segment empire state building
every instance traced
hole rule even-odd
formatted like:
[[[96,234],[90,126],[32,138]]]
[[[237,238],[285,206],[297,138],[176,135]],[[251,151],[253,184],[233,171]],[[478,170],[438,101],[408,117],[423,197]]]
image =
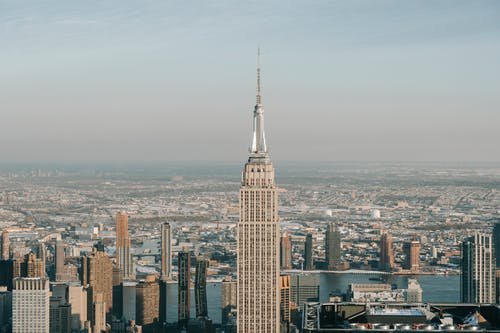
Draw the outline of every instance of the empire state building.
[[[265,141],[264,126],[264,110],[261,102],[260,85],[260,65],[257,70],[257,99],[253,115],[253,138],[248,161],[245,165],[242,177],[242,184],[240,190],[240,217],[238,225],[237,266],[237,313],[237,333],[279,333],[280,325],[279,256],[279,248],[280,230],[278,214],[278,189],[275,183],[273,166],[270,160]]]

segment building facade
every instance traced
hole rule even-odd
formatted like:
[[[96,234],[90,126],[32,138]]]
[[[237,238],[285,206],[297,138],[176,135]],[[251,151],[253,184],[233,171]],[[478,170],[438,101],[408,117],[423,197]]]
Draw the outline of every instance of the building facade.
[[[265,141],[264,124],[264,110],[261,102],[260,87],[260,66],[257,71],[257,100],[253,115],[253,138],[248,161],[244,167],[240,192],[240,217],[237,229],[237,287],[238,291],[237,320],[237,333],[278,333],[280,329],[280,309],[279,305],[280,293],[279,287],[280,265],[280,230],[278,214],[278,189],[275,183],[275,177],[273,165],[270,160]]]
[[[280,257],[281,269],[285,270],[289,270],[292,269],[292,248],[291,239],[289,233],[286,231],[284,231],[281,237],[280,248]]]
[[[290,276],[291,301],[295,304],[298,309],[302,308],[304,302],[310,302],[319,301],[320,285],[319,274],[295,274]]]
[[[6,230],[5,229],[2,233],[1,242],[1,259],[4,260],[9,260],[10,258],[10,247],[9,232]]]
[[[80,280],[83,286],[87,288],[88,303],[89,308],[88,315],[94,325],[97,319],[92,315],[96,312],[91,310],[91,306],[97,302],[98,295],[102,295],[102,303],[104,303],[105,313],[110,312],[112,307],[112,295],[113,281],[112,277],[113,267],[112,261],[104,251],[104,248],[100,243],[94,247],[93,252],[92,252],[81,258]]]
[[[186,328],[190,317],[190,292],[191,276],[190,271],[191,263],[190,256],[189,252],[180,251],[178,254],[178,269],[179,273],[178,280],[178,323],[180,327]]]
[[[496,301],[494,255],[492,237],[489,235],[479,233],[475,233],[472,237],[467,238],[462,244],[461,250],[462,258],[461,293],[462,302],[467,303],[493,303]]]
[[[56,241],[55,250],[55,269],[56,281],[63,281],[65,277],[65,247],[66,247],[64,242],[62,241]]]
[[[49,316],[50,308],[50,298],[49,281],[44,278],[14,278],[14,289],[12,295],[12,333],[49,333],[50,325],[50,320]]]
[[[403,268],[417,273],[420,269],[420,251],[421,245],[419,241],[414,239],[403,244],[403,251],[405,255],[405,259],[404,263]]]
[[[121,271],[121,273],[124,279],[134,279],[135,277],[132,257],[132,253],[130,251],[130,239],[128,233],[128,214],[123,211],[116,214],[116,250],[117,266]]]
[[[325,254],[327,270],[339,270],[341,266],[341,238],[340,233],[337,227],[331,222],[327,227],[325,235]]]
[[[312,234],[307,234],[305,239],[304,252],[304,270],[312,270],[316,267],[314,267],[313,258],[313,239]]]
[[[207,292],[206,285],[206,277],[207,273],[208,261],[202,258],[198,258],[196,265],[195,282],[195,298],[196,318],[203,318],[208,317]]]
[[[391,271],[394,267],[394,260],[393,241],[392,236],[386,231],[384,231],[381,236],[380,247],[380,269],[386,271]]]
[[[291,318],[291,309],[290,305],[291,301],[291,292],[290,279],[290,275],[281,275],[280,278],[280,316],[281,322],[285,323],[289,323]]]
[[[167,222],[161,223],[161,279],[165,281],[171,280],[172,264],[172,234],[171,225]]]
[[[230,315],[232,311],[236,310],[237,302],[237,284],[235,280],[234,282],[230,276],[224,279],[221,285],[221,290],[222,296],[221,305],[222,309],[221,314],[222,316],[221,321],[223,326],[227,325]]]
[[[152,331],[159,322],[160,286],[154,275],[146,276],[146,280],[139,282],[136,286],[136,320],[138,324],[144,327],[146,331]]]

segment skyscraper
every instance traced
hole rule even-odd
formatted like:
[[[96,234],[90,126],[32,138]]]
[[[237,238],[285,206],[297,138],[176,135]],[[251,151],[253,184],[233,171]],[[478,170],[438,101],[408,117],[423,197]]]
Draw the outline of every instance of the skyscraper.
[[[9,260],[10,256],[10,249],[9,232],[6,230],[5,229],[2,233],[1,244],[1,259],[4,260]]]
[[[391,271],[394,266],[394,262],[393,241],[392,236],[387,231],[383,231],[381,236],[380,247],[380,269],[386,271]]]
[[[126,212],[122,211],[116,214],[116,248],[117,266],[121,271],[124,279],[134,279],[135,277],[133,266],[132,255],[130,251],[130,240],[128,234],[128,216]]]
[[[286,270],[290,270],[292,267],[292,248],[290,236],[288,232],[284,231],[281,237],[281,247],[280,251],[281,261],[281,269]]]
[[[172,242],[171,227],[168,222],[161,223],[161,279],[166,281],[171,279],[172,263],[171,251],[172,249]]]
[[[14,288],[12,296],[12,333],[49,333],[50,321],[49,323],[50,299],[49,281],[44,278],[14,278]]]
[[[56,281],[63,281],[65,277],[65,267],[64,269],[65,261],[65,243],[62,241],[58,240],[57,242],[56,240],[55,251],[55,267],[56,275],[55,277]]]
[[[180,327],[186,328],[190,317],[190,280],[191,282],[190,273],[190,256],[189,252],[180,251],[178,254],[178,270],[179,274],[178,279],[178,323]]]
[[[202,258],[198,258],[196,266],[195,285],[195,294],[196,316],[197,318],[201,318],[208,317],[207,295],[206,282],[206,273],[208,265],[208,261]]]
[[[500,219],[496,219],[498,220],[494,223],[493,234],[493,247],[496,260],[495,259],[495,264],[497,269],[500,269]]]
[[[421,246],[419,241],[414,238],[413,240],[405,242],[403,245],[403,251],[405,255],[405,259],[404,263],[403,268],[415,272],[419,271],[420,267],[420,248]]]
[[[145,332],[154,331],[159,321],[159,299],[160,295],[159,291],[160,287],[155,275],[148,275],[144,281],[140,281],[136,286],[136,317],[137,323],[143,327]]]
[[[341,240],[340,233],[337,227],[332,223],[330,223],[327,228],[325,236],[325,254],[326,260],[327,270],[336,270],[340,269],[341,265]]]
[[[313,248],[313,243],[312,234],[307,234],[306,237],[305,241],[304,254],[304,269],[307,270],[313,270],[314,266],[312,254]]]
[[[279,301],[280,297],[279,282],[279,245],[280,231],[278,213],[278,189],[275,183],[273,166],[270,160],[265,141],[264,126],[264,110],[261,102],[260,85],[260,64],[257,70],[257,99],[253,115],[253,138],[248,161],[245,165],[242,177],[242,184],[240,190],[240,219],[238,224],[237,251],[237,277],[238,301],[237,329],[238,333],[278,333],[280,328],[280,314]]]
[[[112,279],[113,265],[111,260],[104,251],[102,244],[97,244],[94,248],[92,252],[81,258],[80,279],[83,287],[88,287],[88,305],[89,307],[87,315],[92,321],[93,325],[97,325],[96,320],[101,318],[92,317],[96,312],[89,308],[93,305],[101,306],[101,303],[104,303],[105,314],[111,311],[112,305]],[[102,300],[97,300],[98,294],[102,294]],[[97,313],[100,315],[100,309]]]
[[[467,238],[462,244],[461,250],[462,254],[461,298],[463,303],[493,303],[496,301],[495,290],[495,274],[492,236],[479,233],[475,233],[474,236]]]

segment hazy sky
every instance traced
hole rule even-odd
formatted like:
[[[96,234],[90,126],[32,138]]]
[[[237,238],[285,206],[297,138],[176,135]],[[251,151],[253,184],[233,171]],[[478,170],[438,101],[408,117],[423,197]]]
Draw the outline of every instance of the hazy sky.
[[[251,138],[251,120],[255,96],[256,47],[261,44],[263,69],[263,101],[265,109],[267,139],[272,158],[276,160],[500,161],[500,1],[352,1],[206,1],[124,0],[100,1],[0,0],[0,161],[144,161],[201,160],[244,161]]]

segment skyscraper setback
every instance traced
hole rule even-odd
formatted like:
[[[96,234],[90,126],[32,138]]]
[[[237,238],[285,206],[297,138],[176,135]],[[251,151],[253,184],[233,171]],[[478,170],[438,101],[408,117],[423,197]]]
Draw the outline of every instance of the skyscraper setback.
[[[116,214],[116,249],[117,265],[120,270],[122,275],[124,279],[134,279],[135,277],[133,266],[132,257],[130,250],[130,240],[128,234],[128,216],[126,212],[122,211]]]
[[[242,177],[242,184],[240,190],[240,219],[238,224],[237,251],[237,288],[238,292],[237,303],[237,333],[278,333],[280,329],[280,317],[279,260],[280,230],[278,214],[278,189],[275,183],[273,166],[270,160],[265,141],[264,126],[264,110],[261,102],[260,85],[260,66],[257,68],[257,98],[253,116],[253,138],[248,161],[245,165]]]

